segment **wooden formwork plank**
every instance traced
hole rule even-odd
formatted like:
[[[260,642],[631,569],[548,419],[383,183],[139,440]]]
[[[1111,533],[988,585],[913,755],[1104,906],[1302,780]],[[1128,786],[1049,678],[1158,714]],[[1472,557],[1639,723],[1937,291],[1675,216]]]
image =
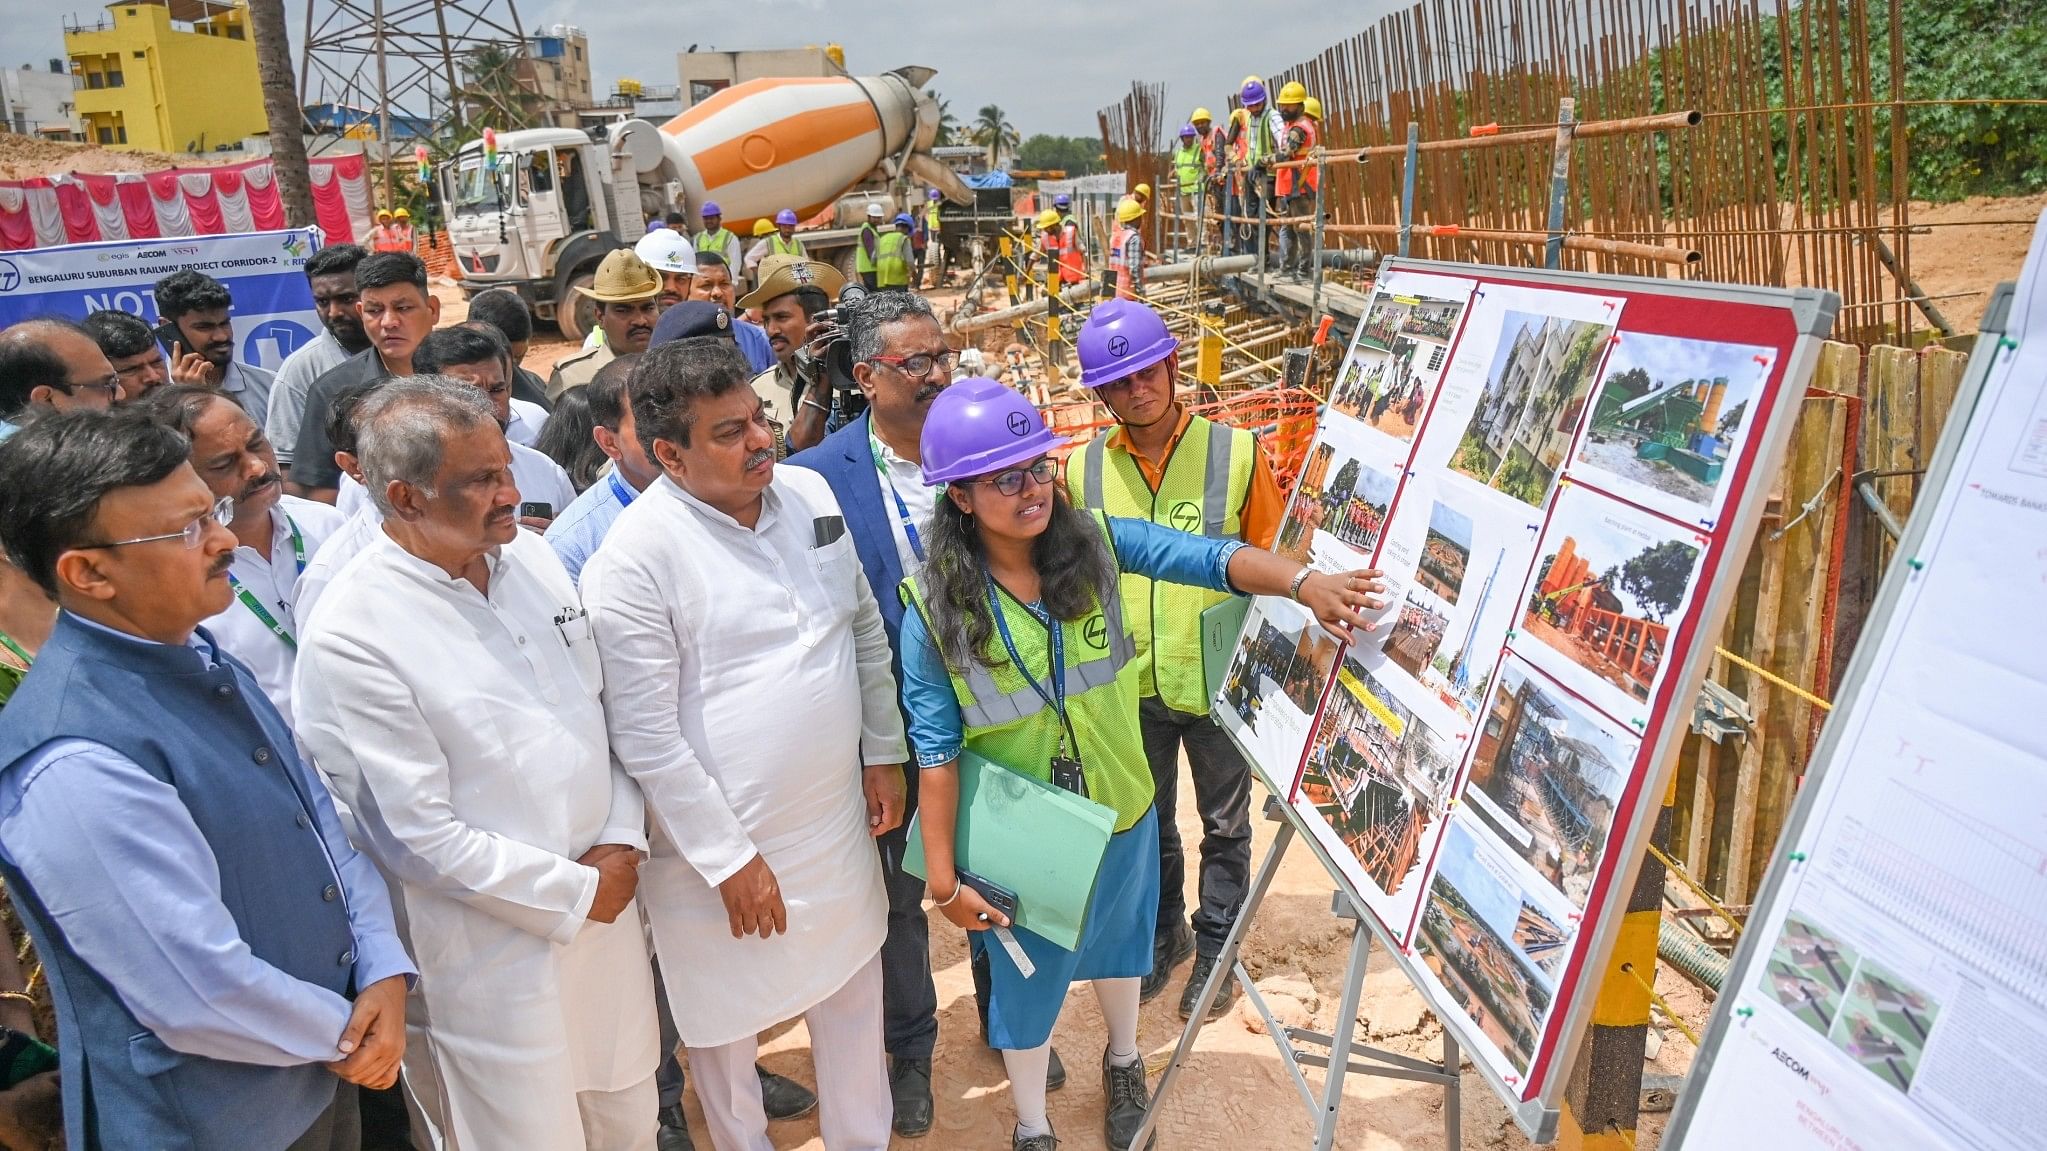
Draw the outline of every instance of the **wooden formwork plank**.
[[[1955,397],[1968,360],[1968,354],[1934,346],[1920,353],[1920,388],[1918,412],[1916,467],[1924,467],[1932,457],[1934,449],[1951,413]]]
[[[1882,346],[1869,349],[1866,368],[1866,385],[1860,392],[1865,398],[1860,467],[1861,471],[1909,473],[1924,465],[1919,448],[1920,357],[1910,349]],[[1871,479],[1872,486],[1898,523],[1909,514],[1916,480],[1911,474]],[[1897,543],[1880,529],[1867,533],[1872,574],[1880,573],[1888,564]]]

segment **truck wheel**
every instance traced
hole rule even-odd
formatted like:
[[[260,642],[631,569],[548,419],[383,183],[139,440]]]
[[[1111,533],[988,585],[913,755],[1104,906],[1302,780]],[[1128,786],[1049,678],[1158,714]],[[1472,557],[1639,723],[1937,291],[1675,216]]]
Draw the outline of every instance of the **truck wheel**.
[[[596,302],[576,289],[590,286],[595,280],[592,272],[581,272],[570,278],[555,305],[555,318],[558,329],[564,338],[578,344],[597,326]]]

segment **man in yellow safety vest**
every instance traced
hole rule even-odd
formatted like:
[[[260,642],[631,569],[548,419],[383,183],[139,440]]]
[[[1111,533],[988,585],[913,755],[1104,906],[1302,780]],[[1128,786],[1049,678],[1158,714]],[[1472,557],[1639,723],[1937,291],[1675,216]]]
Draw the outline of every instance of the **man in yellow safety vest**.
[[[855,255],[856,273],[862,284],[869,292],[879,289],[877,261],[887,216],[884,206],[877,202],[870,202],[866,208],[864,222],[859,230]]]
[[[1123,613],[1135,638],[1142,735],[1156,790],[1161,846],[1161,882],[1152,974],[1143,981],[1142,997],[1149,1000],[1165,988],[1172,968],[1191,953],[1198,957],[1179,1006],[1189,1016],[1246,897],[1250,862],[1250,771],[1240,751],[1211,717],[1202,658],[1201,614],[1224,597],[1196,589],[1125,574],[1121,582]],[[1075,341],[1084,385],[1093,389],[1119,422],[1068,458],[1066,486],[1073,503],[1114,516],[1147,520],[1213,539],[1239,539],[1269,549],[1284,515],[1284,496],[1252,433],[1193,415],[1176,397],[1179,343],[1156,312],[1139,303],[1111,299],[1097,306]],[[1184,744],[1203,826],[1198,905],[1190,929],[1185,919],[1184,858],[1174,819],[1180,750]],[[1209,1017],[1220,1015],[1234,995],[1227,985]]]
[[[909,290],[912,261],[912,234],[915,224],[913,217],[906,213],[900,213],[894,219],[892,228],[879,234],[875,262],[875,277],[878,290]]]

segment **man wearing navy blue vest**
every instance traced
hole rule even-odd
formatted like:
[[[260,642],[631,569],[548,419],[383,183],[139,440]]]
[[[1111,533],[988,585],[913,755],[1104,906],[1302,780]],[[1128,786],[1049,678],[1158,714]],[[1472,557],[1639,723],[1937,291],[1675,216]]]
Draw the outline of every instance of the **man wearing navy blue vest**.
[[[820,472],[838,499],[864,571],[881,611],[895,661],[894,674],[901,680],[899,636],[903,607],[896,590],[907,569],[922,562],[922,533],[939,490],[922,485],[919,446],[925,415],[932,401],[950,382],[955,357],[928,303],[909,292],[879,292],[849,311],[846,322],[855,379],[869,403],[867,412],[811,448],[791,455],[786,463]],[[916,809],[916,780],[909,782],[903,825],[878,838],[890,904],[888,928],[882,951],[884,986],[884,1039],[890,1057],[895,1131],[904,1136],[922,1136],[932,1127],[931,1057],[937,1031],[936,998],[929,962],[928,921],[922,907],[924,881],[901,870],[911,813]],[[985,967],[976,964],[975,975],[985,1032]],[[1063,1085],[1065,1071],[1054,1054],[1051,1087]]]
[[[232,501],[217,500],[189,465],[186,437],[135,412],[52,414],[0,446],[0,540],[15,563],[56,598],[62,610],[52,635],[0,718],[0,871],[47,970],[59,1022],[65,1126],[70,1147],[192,1151],[356,1151],[356,1086],[383,1088],[395,1081],[404,1044],[403,1009],[412,966],[397,938],[385,886],[347,841],[325,788],[296,755],[290,731],[249,672],[197,625],[229,604]]]

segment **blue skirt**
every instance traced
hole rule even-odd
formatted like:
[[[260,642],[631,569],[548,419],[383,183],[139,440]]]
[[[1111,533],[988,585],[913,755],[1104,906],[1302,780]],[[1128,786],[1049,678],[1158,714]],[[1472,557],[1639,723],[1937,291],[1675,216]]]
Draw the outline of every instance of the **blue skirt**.
[[[992,975],[986,1041],[995,1049],[1028,1050],[1048,1042],[1071,983],[1087,980],[1144,977],[1152,970],[1154,933],[1159,895],[1159,841],[1155,808],[1129,829],[1111,837],[1090,902],[1080,945],[1071,952],[1025,929],[1012,929],[1014,936],[1037,968],[1027,980],[991,931],[973,932],[971,938],[976,954],[986,953]]]

